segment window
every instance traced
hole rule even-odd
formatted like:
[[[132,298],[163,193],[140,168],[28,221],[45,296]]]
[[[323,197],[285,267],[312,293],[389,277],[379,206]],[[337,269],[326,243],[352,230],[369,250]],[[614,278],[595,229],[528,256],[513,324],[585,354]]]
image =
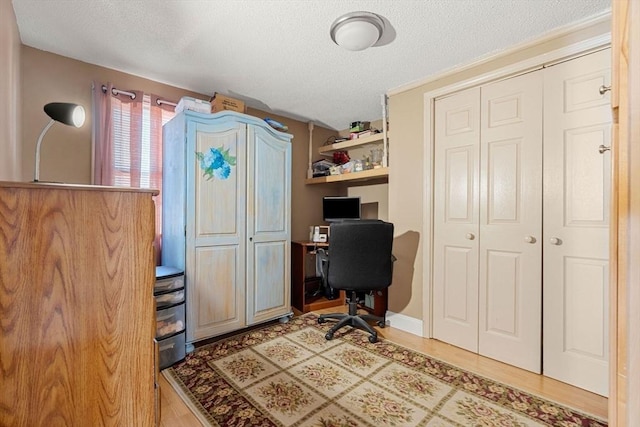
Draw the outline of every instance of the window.
[[[124,91],[113,88],[110,84],[106,86],[98,86],[94,84],[94,153],[94,183],[104,185],[143,188],[162,189],[162,126],[174,116],[175,103],[160,100],[157,96],[135,92]],[[155,198],[156,210],[156,246],[158,264],[160,259],[162,219],[162,193]]]
[[[152,188],[161,189],[162,173],[162,140],[161,127],[176,114],[168,110],[159,109],[160,117],[160,128],[152,125],[151,102],[151,96],[144,94],[139,117],[135,117],[138,113],[134,111],[134,106],[130,103],[120,103],[112,109],[113,119],[113,178],[112,185],[121,186],[133,186],[143,188]],[[136,133],[135,129],[140,129],[139,138],[133,138],[132,133]],[[140,120],[140,126],[131,126],[134,120]],[[138,140],[138,147],[134,146]]]

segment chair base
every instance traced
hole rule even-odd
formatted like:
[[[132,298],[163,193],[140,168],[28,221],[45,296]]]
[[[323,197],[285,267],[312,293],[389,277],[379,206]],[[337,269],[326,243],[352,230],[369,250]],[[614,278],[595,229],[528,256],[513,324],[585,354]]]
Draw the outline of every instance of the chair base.
[[[322,314],[317,320],[319,324],[325,323],[327,319],[337,320],[338,322],[329,330],[325,336],[327,340],[333,339],[334,333],[341,328],[348,325],[358,329],[364,330],[370,334],[369,339],[371,343],[377,342],[377,333],[373,327],[367,323],[367,320],[375,321],[379,327],[385,327],[385,318],[369,314],[357,314],[357,295],[355,291],[352,291],[348,305],[349,309],[348,314],[340,313]]]

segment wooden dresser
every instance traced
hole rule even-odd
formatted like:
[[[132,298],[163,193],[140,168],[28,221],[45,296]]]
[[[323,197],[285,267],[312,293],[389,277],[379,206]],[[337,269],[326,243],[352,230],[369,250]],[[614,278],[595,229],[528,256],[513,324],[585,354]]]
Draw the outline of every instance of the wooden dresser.
[[[158,424],[159,404],[156,367],[154,287],[155,273],[153,241],[154,235],[154,196],[158,191],[109,187],[0,182],[0,426],[153,426]]]

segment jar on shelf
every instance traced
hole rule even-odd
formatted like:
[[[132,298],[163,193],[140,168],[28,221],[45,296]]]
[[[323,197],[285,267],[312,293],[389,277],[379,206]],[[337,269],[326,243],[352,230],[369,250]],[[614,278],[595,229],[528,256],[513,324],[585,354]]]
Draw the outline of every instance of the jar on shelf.
[[[372,167],[374,168],[378,168],[382,167],[383,151],[380,147],[375,149],[371,149],[371,159]]]
[[[372,165],[369,156],[363,155],[362,163],[363,167],[363,170],[367,170],[372,169]]]

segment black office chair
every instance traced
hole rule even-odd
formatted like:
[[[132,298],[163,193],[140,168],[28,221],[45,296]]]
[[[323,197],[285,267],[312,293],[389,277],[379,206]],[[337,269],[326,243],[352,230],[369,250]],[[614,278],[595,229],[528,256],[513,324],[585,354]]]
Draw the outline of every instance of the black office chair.
[[[347,325],[370,332],[369,341],[374,344],[377,340],[377,332],[368,324],[367,320],[377,321],[378,326],[385,327],[385,318],[368,314],[358,315],[357,310],[358,299],[357,294],[362,292],[382,290],[390,286],[392,279],[392,267],[393,261],[392,248],[394,227],[392,223],[376,220],[347,220],[331,224],[329,234],[329,248],[327,260],[325,281],[327,285],[335,289],[347,291],[348,304],[349,308],[348,314],[343,313],[323,314],[318,319],[318,323],[325,323],[327,319],[339,320],[325,335],[326,340],[331,340],[337,330]]]

